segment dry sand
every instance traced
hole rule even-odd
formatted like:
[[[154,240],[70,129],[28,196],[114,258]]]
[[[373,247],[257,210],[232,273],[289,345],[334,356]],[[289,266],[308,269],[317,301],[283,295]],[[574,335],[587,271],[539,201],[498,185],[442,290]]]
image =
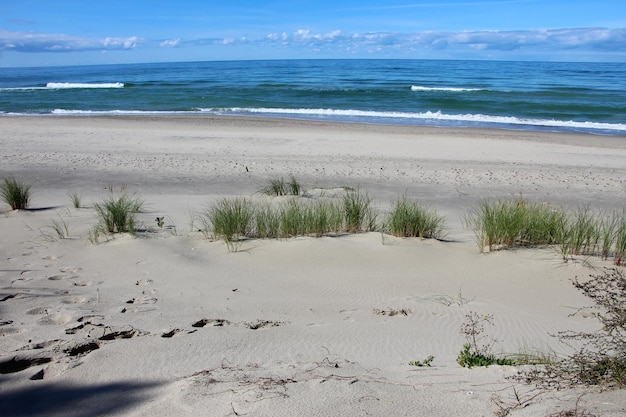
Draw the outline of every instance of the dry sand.
[[[495,316],[489,335],[498,340],[493,350],[506,353],[535,349],[568,353],[568,348],[549,335],[562,330],[590,330],[598,327],[593,318],[569,315],[590,302],[571,285],[573,277],[585,277],[612,263],[593,258],[564,263],[556,249],[512,250],[480,255],[471,232],[463,228],[461,216],[481,199],[524,196],[574,209],[585,205],[604,210],[623,210],[626,193],[626,138],[554,133],[342,124],[236,117],[0,117],[0,177],[13,176],[33,183],[31,210],[11,211],[1,205],[0,228],[0,363],[0,413],[4,416],[190,416],[399,415],[422,416],[490,416],[499,410],[496,401],[512,407],[511,416],[546,416],[579,406],[599,416],[626,416],[624,391],[597,392],[588,390],[547,391],[526,402],[540,392],[506,378],[519,372],[519,367],[460,368],[455,359],[465,340],[458,330],[470,311]],[[449,241],[401,239],[374,233],[335,237],[248,241],[239,252],[229,254],[224,243],[205,240],[193,218],[214,200],[228,195],[252,196],[268,179],[293,174],[309,189],[351,186],[368,192],[382,210],[403,193],[436,209],[447,218]],[[153,232],[119,236],[94,246],[87,237],[96,220],[92,208],[72,208],[68,192],[80,193],[85,207],[106,197],[111,184],[118,191],[122,184],[145,199],[147,210],[139,219]],[[56,241],[48,238],[53,220],[62,220],[69,228],[70,238]],[[409,366],[409,360],[423,360],[433,354],[432,367]],[[162,231],[154,222],[157,216],[166,218]],[[517,392],[525,406],[515,407]],[[388,315],[392,309],[406,314]]]

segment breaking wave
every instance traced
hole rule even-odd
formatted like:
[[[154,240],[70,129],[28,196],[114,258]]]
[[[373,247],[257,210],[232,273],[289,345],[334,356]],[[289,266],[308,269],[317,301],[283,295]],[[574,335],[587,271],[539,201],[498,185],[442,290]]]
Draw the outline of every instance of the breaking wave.
[[[18,91],[41,90],[75,89],[100,89],[123,88],[125,87],[125,84],[120,82],[110,83],[69,83],[49,82],[44,86],[18,87],[0,88],[0,91]]]
[[[412,85],[411,88],[412,91],[430,92],[434,91],[441,92],[466,92],[485,91],[484,89],[474,88],[470,88],[448,87],[430,87],[424,86]]]

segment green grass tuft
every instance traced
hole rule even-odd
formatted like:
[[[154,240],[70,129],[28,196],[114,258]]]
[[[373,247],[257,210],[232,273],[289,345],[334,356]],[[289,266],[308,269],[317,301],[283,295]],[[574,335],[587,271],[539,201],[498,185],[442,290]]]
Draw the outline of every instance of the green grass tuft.
[[[144,204],[143,200],[136,197],[132,197],[126,194],[123,194],[116,199],[112,196],[108,199],[102,202],[94,204],[99,223],[98,228],[107,233],[135,233],[136,229],[136,221],[135,214],[141,212]]]
[[[226,199],[226,198],[209,208],[202,220],[205,226],[210,228],[216,238],[222,238],[227,244],[230,251],[236,251],[241,239],[250,236],[252,229],[255,212],[255,208],[250,200],[243,198]]]
[[[377,213],[371,205],[372,200],[367,194],[363,194],[359,190],[355,191],[347,191],[342,200],[345,223],[345,230],[350,233],[354,233],[372,231],[376,230]]]
[[[433,238],[437,239],[443,236],[445,220],[443,217],[437,215],[435,211],[427,209],[420,205],[416,202],[407,200],[405,195],[394,203],[385,223],[390,233],[395,236],[406,237]]]
[[[288,183],[283,178],[277,179],[273,179],[269,180],[268,184],[259,191],[259,193],[270,196],[282,196],[289,195],[298,196],[303,192],[303,188],[296,178],[291,174]]]
[[[73,207],[77,209],[82,207],[81,202],[81,194],[77,192],[71,192],[73,193],[69,193],[69,196]]]
[[[522,198],[515,200],[480,201],[478,208],[473,209],[465,216],[465,224],[474,231],[476,241],[482,253],[486,248],[490,251],[501,248],[521,246],[531,246],[548,245],[558,243],[563,238],[568,222],[566,213],[562,210],[543,203],[530,202]]]
[[[10,206],[12,210],[25,209],[29,207],[30,192],[31,185],[18,180],[12,177],[4,178],[3,182],[0,186],[0,194],[2,195],[2,199]]]

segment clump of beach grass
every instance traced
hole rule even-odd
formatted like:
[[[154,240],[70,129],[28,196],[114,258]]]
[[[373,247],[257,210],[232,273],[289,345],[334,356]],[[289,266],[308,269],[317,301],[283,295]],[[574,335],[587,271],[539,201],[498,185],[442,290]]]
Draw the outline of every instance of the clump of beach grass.
[[[376,230],[376,223],[378,214],[371,204],[372,200],[366,193],[364,194],[357,190],[355,191],[346,191],[342,200],[343,208],[345,219],[345,230],[350,233],[373,231]]]
[[[588,207],[582,207],[572,212],[568,212],[545,203],[534,203],[521,198],[516,200],[481,201],[477,208],[471,210],[465,217],[465,224],[474,231],[480,252],[523,246],[557,245],[565,261],[574,256],[598,256],[605,260],[613,256],[615,265],[622,265],[626,256],[626,216],[617,212],[609,213],[592,210]]]
[[[313,236],[318,237],[343,233],[356,233],[376,230],[377,212],[371,205],[371,200],[367,195],[354,191],[349,191],[340,199],[310,199],[293,196],[277,203],[271,203],[241,198],[226,198],[209,207],[200,217],[205,236],[225,240],[231,252],[236,250],[240,241],[246,238],[289,238],[299,236]]]
[[[224,198],[209,208],[201,220],[202,220],[205,230],[211,230],[215,238],[220,238],[224,240],[231,251],[236,251],[240,241],[243,238],[249,237],[252,230],[255,208],[251,201],[245,198],[233,198],[235,199]]]
[[[437,239],[443,237],[445,222],[445,218],[438,215],[434,210],[426,208],[415,201],[410,201],[404,196],[394,202],[390,211],[387,216],[385,224],[390,234],[401,237],[433,238]]]
[[[283,178],[277,179],[270,179],[267,185],[258,191],[262,194],[270,196],[281,196],[290,195],[297,196],[301,194],[303,190],[303,188],[299,181],[291,174],[288,183]]]
[[[77,209],[82,207],[81,200],[81,194],[77,192],[72,192],[67,195],[69,195],[72,206]]]
[[[615,236],[615,251],[614,255],[615,259],[615,265],[623,265],[626,260],[626,218],[622,217],[618,223],[616,227]]]
[[[557,243],[563,235],[567,221],[566,213],[562,209],[553,207],[544,203],[530,202],[522,198],[515,200],[498,200],[494,201],[486,200],[481,201],[477,208],[471,210],[465,217],[465,224],[474,231],[477,244],[481,253],[487,248],[490,251],[500,248],[507,247],[548,245]]]
[[[93,204],[99,221],[97,229],[106,233],[129,233],[134,234],[136,231],[136,213],[141,212],[144,204],[143,200],[135,196],[130,196],[124,193],[117,198],[111,196],[107,199],[101,202]]]
[[[2,195],[2,199],[10,206],[12,210],[23,209],[28,208],[31,194],[30,193],[31,185],[16,179],[13,177],[6,177],[0,185],[0,194]]]
[[[46,241],[52,242],[60,240],[69,238],[69,226],[59,213],[58,220],[54,219],[52,221],[52,225],[40,228],[40,232],[43,237]]]

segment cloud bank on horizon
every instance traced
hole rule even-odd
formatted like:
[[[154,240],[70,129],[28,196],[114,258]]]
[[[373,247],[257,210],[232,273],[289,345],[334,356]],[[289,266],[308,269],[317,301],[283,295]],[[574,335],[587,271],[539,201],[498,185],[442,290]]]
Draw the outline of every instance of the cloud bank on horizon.
[[[548,19],[544,16],[536,19],[549,26],[545,28],[519,28],[522,17],[544,12],[542,2],[531,0],[504,0],[499,2],[468,0],[446,1],[436,3],[393,1],[380,5],[372,1],[344,2],[341,9],[332,9],[331,2],[319,0],[315,5],[298,5],[297,1],[282,4],[282,0],[270,1],[262,6],[243,0],[236,6],[228,5],[208,7],[205,2],[190,0],[184,8],[174,6],[174,2],[144,2],[128,10],[91,7],[79,7],[82,2],[66,0],[63,8],[44,10],[33,8],[33,3],[44,5],[44,1],[32,0],[29,8],[0,6],[0,14],[9,17],[0,21],[0,66],[59,65],[229,59],[332,58],[404,58],[465,59],[580,60],[626,62],[626,23],[626,2],[609,0],[593,7],[594,14],[584,15],[586,1],[563,2],[564,11],[582,13],[578,18]],[[518,19],[504,24],[505,16],[517,15]],[[560,26],[561,21],[574,27]],[[109,6],[122,3],[112,0]],[[613,20],[622,15],[623,22]],[[171,3],[168,9],[163,3]],[[157,3],[162,7],[151,7]]]

